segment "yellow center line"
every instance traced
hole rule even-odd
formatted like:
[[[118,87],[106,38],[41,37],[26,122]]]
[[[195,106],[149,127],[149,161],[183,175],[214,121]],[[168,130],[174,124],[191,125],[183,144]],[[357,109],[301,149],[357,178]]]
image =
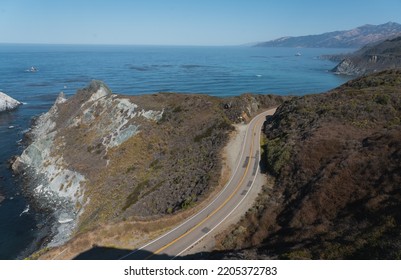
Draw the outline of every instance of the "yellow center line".
[[[175,239],[154,252],[148,257],[146,259],[150,258],[154,255],[158,254],[189,234],[199,227],[218,212],[220,210],[229,202],[238,191],[242,184],[248,171],[250,164],[251,160],[249,160],[244,173],[241,179],[239,184],[237,185],[235,189],[225,201],[217,208],[200,222],[189,230]],[[258,122],[259,124],[260,120],[258,120],[254,127],[252,131],[253,136],[252,137],[250,151],[250,158],[251,158],[253,150],[253,144],[255,128],[258,127]]]

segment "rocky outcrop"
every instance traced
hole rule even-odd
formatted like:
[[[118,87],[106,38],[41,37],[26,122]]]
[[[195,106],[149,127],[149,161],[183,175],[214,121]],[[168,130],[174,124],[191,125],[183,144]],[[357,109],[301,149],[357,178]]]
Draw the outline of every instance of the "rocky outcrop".
[[[93,175],[85,169],[79,166],[90,161],[95,173],[100,170],[99,166],[104,167],[109,163],[106,157],[107,151],[120,145],[128,139],[138,133],[140,124],[134,121],[136,118],[155,121],[161,118],[162,112],[147,111],[143,110],[126,98],[121,98],[114,95],[103,83],[95,81],[86,89],[80,91],[68,101],[63,94],[60,94],[52,108],[38,118],[29,133],[30,143],[20,156],[16,158],[12,166],[14,172],[26,175],[29,179],[30,184],[29,191],[41,206],[52,209],[59,225],[49,246],[63,244],[77,227],[79,217],[84,211],[86,205],[90,203],[90,196],[85,195],[89,181]],[[76,138],[83,127],[85,127],[88,142],[82,143]],[[82,152],[83,148],[87,149],[83,156]],[[89,156],[93,153],[97,154],[93,158]]]
[[[85,181],[85,177],[78,172],[66,167],[66,163],[62,154],[55,153],[62,143],[55,143],[57,133],[55,120],[59,114],[58,106],[67,100],[60,94],[52,108],[46,113],[40,116],[35,122],[35,124],[29,133],[32,142],[12,164],[12,169],[17,173],[24,174],[30,178],[31,181],[28,192],[34,197],[37,202],[45,208],[52,208],[55,214],[55,217],[60,223],[56,231],[50,245],[58,245],[66,241],[69,237],[76,225],[77,218],[82,210],[84,203],[84,190],[83,185]],[[66,219],[67,216],[69,220],[69,224],[62,224],[61,220]]]
[[[222,183],[222,152],[232,130],[232,123],[246,121],[263,108],[276,106],[286,98],[273,96],[249,95],[224,99],[205,95],[165,93],[139,96],[126,96],[113,94],[103,82],[94,81],[86,88],[78,90],[76,94],[68,99],[61,93],[53,106],[49,111],[38,118],[27,137],[31,142],[13,164],[14,171],[27,179],[27,190],[42,207],[50,208],[56,220],[53,236],[48,246],[60,245],[84,232],[101,231],[103,226],[153,220],[190,208],[196,203],[202,200]],[[135,239],[129,231],[121,234]]]
[[[342,75],[362,75],[367,70],[359,68],[354,62],[353,59],[347,58],[345,58],[331,71],[334,72],[334,73]]]
[[[13,164],[13,169],[28,179],[28,190],[40,204],[52,208],[57,220],[57,229],[50,245],[59,245],[78,233],[95,228],[102,224],[139,220],[149,220],[190,208],[220,184],[222,165],[221,153],[232,127],[231,122],[246,121],[258,111],[267,106],[276,106],[283,98],[246,95],[238,98],[222,99],[205,95],[164,93],[140,96],[126,96],[113,94],[103,82],[94,81],[86,88],[79,91],[68,100],[61,94],[50,111],[39,117],[28,136],[31,142]]]
[[[374,45],[370,45],[363,48],[352,54],[345,57],[332,71],[337,74],[348,75],[354,75],[359,76],[371,73],[379,72],[388,69],[394,69],[401,68],[401,36],[393,39],[384,41]]]
[[[0,92],[0,112],[12,110],[16,109],[21,103],[18,101],[9,96],[2,92]]]
[[[399,259],[401,247],[401,211],[401,192],[399,187],[401,183],[401,97],[401,70],[393,70],[370,75],[351,81],[340,87],[324,94],[306,96],[289,101],[280,106],[265,128],[266,140],[264,159],[270,174],[276,177],[273,186],[266,186],[254,205],[240,223],[220,236],[220,249],[230,249],[229,258],[269,258],[314,259]]]
[[[276,107],[281,104],[286,100],[292,99],[290,96],[283,96],[267,94],[265,95],[248,94],[244,94],[239,96],[224,98],[221,104],[221,106],[229,120],[234,123],[242,122],[246,122],[263,109]]]

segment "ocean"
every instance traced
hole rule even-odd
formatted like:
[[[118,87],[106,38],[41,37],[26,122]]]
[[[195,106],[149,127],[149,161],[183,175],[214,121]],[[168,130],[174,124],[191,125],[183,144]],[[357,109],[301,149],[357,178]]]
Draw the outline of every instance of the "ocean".
[[[350,78],[334,75],[328,71],[336,65],[332,62],[318,59],[319,55],[345,53],[353,50],[334,49],[255,48],[251,47],[184,47],[162,46],[89,46],[67,45],[24,45],[0,44],[0,91],[24,103],[18,110],[0,113],[0,194],[6,198],[0,205],[0,259],[11,259],[22,258],[29,254],[44,237],[43,230],[48,222],[46,214],[37,212],[28,198],[24,196],[21,183],[10,171],[8,161],[12,156],[22,153],[21,138],[30,126],[32,117],[37,116],[49,109],[62,90],[68,97],[75,93],[77,89],[84,87],[93,79],[104,81],[114,93],[134,95],[162,92],[199,93],[222,97],[239,95],[247,92],[265,94],[272,93],[282,95],[301,95],[324,92],[345,82]],[[38,71],[29,71],[33,67]]]

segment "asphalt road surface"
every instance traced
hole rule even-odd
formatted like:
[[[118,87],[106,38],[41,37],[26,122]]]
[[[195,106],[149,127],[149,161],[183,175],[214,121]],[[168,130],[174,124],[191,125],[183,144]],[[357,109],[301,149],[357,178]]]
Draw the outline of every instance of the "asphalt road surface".
[[[229,181],[224,188],[209,205],[204,208],[199,212],[165,234],[136,250],[135,250],[124,256],[120,259],[173,259],[181,255],[199,241],[218,227],[230,214],[234,212],[245,197],[252,189],[256,176],[259,171],[260,157],[260,137],[262,125],[268,115],[273,115],[276,109],[271,109],[260,114],[253,118],[248,125],[240,157],[238,164]]]

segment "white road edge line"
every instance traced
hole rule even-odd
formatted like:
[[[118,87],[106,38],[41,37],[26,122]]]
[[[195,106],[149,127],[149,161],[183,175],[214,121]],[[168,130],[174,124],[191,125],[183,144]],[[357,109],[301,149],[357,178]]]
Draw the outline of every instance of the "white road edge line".
[[[137,249],[136,249],[120,258],[117,260],[122,260],[128,257],[136,252],[141,250],[146,247],[154,243],[175,231],[202,213],[207,210],[207,208],[215,202],[224,192],[228,187],[233,179],[239,168],[241,164],[241,161],[239,160],[236,168],[227,184],[225,186],[215,198],[214,200],[207,205],[204,209],[192,216],[181,224],[168,232]],[[246,139],[248,132],[248,128],[247,129],[244,137],[244,141],[241,154],[239,158],[240,160],[241,159],[244,153],[245,149],[245,145]],[[254,117],[248,125],[248,127],[250,126],[252,122],[253,122],[261,115],[265,113],[266,112],[264,112]]]
[[[260,165],[258,164],[257,170],[251,185],[249,188],[249,190],[246,194],[239,202],[219,223],[197,240],[194,242],[192,244],[172,258],[172,260],[176,258],[189,249],[204,238],[219,226],[236,210],[249,194],[252,189],[258,173],[259,173]],[[260,144],[258,149],[259,153],[259,157],[258,162],[260,162]],[[259,130],[258,136],[259,134],[259,140],[261,134]]]
[[[52,260],[54,260],[64,253],[65,252],[66,252],[68,248],[65,248],[64,250],[52,258]]]

